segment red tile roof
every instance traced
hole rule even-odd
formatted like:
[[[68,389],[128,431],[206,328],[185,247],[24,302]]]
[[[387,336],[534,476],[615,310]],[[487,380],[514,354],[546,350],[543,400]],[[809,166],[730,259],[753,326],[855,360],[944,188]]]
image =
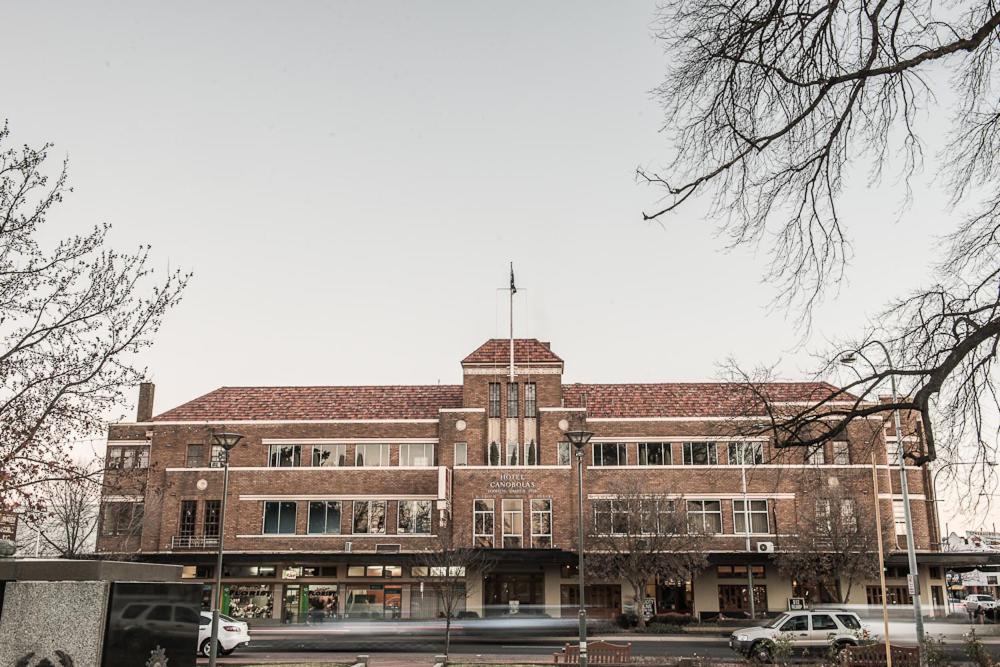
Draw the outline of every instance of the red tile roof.
[[[220,421],[275,420],[437,419],[439,408],[462,407],[462,385],[413,385],[408,386],[297,386],[275,387],[222,387],[182,405],[154,417],[154,421]]]
[[[761,405],[747,389],[745,385],[725,383],[596,384],[576,384],[563,384],[563,394],[566,407],[586,407],[588,417],[604,418],[737,416],[761,414]],[[795,402],[818,401],[829,397],[838,390],[830,384],[818,382],[778,382],[767,384],[764,390],[771,402]],[[851,400],[851,396],[845,394],[836,400]]]
[[[514,339],[515,364],[562,364],[563,360],[551,351],[548,343],[541,342],[536,339]],[[461,364],[494,364],[498,365],[509,364],[510,360],[510,339],[490,339],[465,358]]]

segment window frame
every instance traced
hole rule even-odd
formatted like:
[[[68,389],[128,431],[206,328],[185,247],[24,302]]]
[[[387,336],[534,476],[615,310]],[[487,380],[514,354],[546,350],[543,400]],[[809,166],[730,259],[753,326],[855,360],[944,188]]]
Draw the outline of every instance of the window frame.
[[[751,466],[763,464],[763,441],[757,441],[749,440],[747,441],[737,441],[729,442],[727,448],[728,464],[735,466]],[[751,462],[747,463],[747,453],[748,448],[751,452]]]
[[[347,467],[347,444],[317,444],[312,446],[310,459],[311,467]],[[328,452],[326,461],[333,460],[337,462],[332,464],[317,461],[318,456],[323,452]]]
[[[147,469],[149,465],[149,445],[119,444],[108,444],[105,459],[105,470],[126,470]]]
[[[537,418],[538,414],[537,399],[537,383],[533,382],[525,382],[524,399],[524,418]]]
[[[524,540],[524,500],[521,498],[503,498],[501,501],[501,543],[503,548],[523,548]],[[518,532],[507,532],[508,520],[508,516],[510,519],[510,524],[512,528],[517,528]],[[518,509],[507,509],[507,503]],[[516,545],[512,542],[516,539],[517,541]],[[512,540],[508,546],[508,539]]]
[[[732,501],[732,506],[734,521],[734,535],[748,535],[747,528],[748,526],[750,529],[749,535],[770,535],[770,508],[768,499],[752,499],[734,498]],[[754,516],[758,517],[763,514],[766,529],[762,532],[755,529],[754,522]],[[742,518],[745,524],[743,530],[738,529],[737,518]],[[763,509],[753,509],[753,503],[763,503]],[[736,508],[738,503],[745,504],[742,510]]]
[[[533,498],[529,500],[530,524],[530,543],[532,548],[551,548],[554,546],[553,539],[553,504],[551,498]],[[535,532],[535,526],[536,516],[542,517],[547,515],[548,525],[548,532]],[[544,503],[543,509],[536,509],[536,503]],[[540,545],[536,542],[536,537],[538,541],[544,542]]]
[[[722,501],[713,499],[687,499],[685,509],[688,521],[688,528],[690,531],[692,514],[701,517],[701,533],[713,535],[718,534],[722,534],[724,530],[724,524],[722,510]],[[706,523],[708,515],[718,515],[719,519],[719,529],[716,531],[710,531],[706,529]],[[718,510],[710,511],[706,509],[707,503],[718,503]],[[700,503],[700,510],[692,512],[692,503]]]
[[[490,382],[488,385],[488,418],[501,418],[501,383],[497,382]]]
[[[355,454],[354,459],[355,467],[372,468],[391,467],[391,445],[387,443],[360,443],[355,445]],[[378,448],[379,455],[378,457],[379,463],[374,464],[370,463],[367,454],[370,448]],[[359,464],[359,457],[361,457],[361,461]],[[364,450],[364,455],[361,454]]]
[[[221,499],[206,499],[204,502],[204,509],[202,519],[202,535],[206,538],[219,538],[221,530]]]
[[[561,441],[557,443],[557,465],[571,466],[573,458],[572,443],[568,441]],[[563,463],[563,452],[565,452],[565,463]]]
[[[597,467],[628,466],[628,443],[622,442],[596,442],[592,444],[592,466]],[[616,453],[616,463],[612,464],[603,462],[608,458],[605,454],[605,448],[614,446]],[[598,463],[598,452],[599,448],[601,452],[600,461]]]
[[[833,451],[833,465],[851,465],[850,446],[849,441],[835,441],[832,443]]]
[[[342,529],[343,517],[343,501],[337,500],[309,501],[307,521],[307,535],[341,535],[343,531]],[[313,514],[314,506],[322,505],[324,531],[313,531]],[[330,531],[330,505],[336,505],[339,519],[336,523],[336,531]]]
[[[402,443],[398,445],[398,466],[415,467],[434,467],[435,455],[434,450],[436,446],[432,443]],[[424,465],[420,465],[415,463],[404,463],[404,451],[405,453],[405,458],[412,460],[418,458],[426,458],[428,462]],[[428,454],[429,447],[429,456],[419,457],[412,455],[417,448],[421,449],[425,455]]]
[[[672,453],[672,443],[660,441],[649,441],[647,442],[641,442],[637,443],[637,466],[673,466]],[[650,446],[659,446],[661,455],[665,460],[660,463],[648,463]]]
[[[429,535],[433,534],[433,503],[429,500],[401,500],[397,502],[397,534],[416,535]],[[417,512],[411,510],[411,515],[414,529],[410,530],[404,529],[403,522],[403,504],[414,507],[425,506],[427,517],[427,531],[417,530],[419,520]]]
[[[805,464],[816,466],[826,465],[825,444],[822,444],[814,448],[807,448],[805,454]]]
[[[468,466],[468,442],[454,442],[454,449],[453,466]]]
[[[267,467],[272,468],[276,468],[301,467],[301,461],[302,445],[298,444],[268,444],[268,452]],[[284,449],[290,450],[291,456],[291,463],[287,465],[281,462],[284,460]]]
[[[698,465],[704,465],[711,466],[718,465],[718,443],[714,441],[685,441],[682,447],[682,455],[683,465],[687,465],[691,466]],[[706,463],[696,463],[694,454],[696,447],[701,447],[705,446],[705,451]]]
[[[354,500],[352,507],[352,535],[383,535],[387,534],[386,528],[388,509],[388,505],[387,501],[381,500]],[[368,530],[361,532],[357,530],[358,522],[358,509],[362,506],[366,506],[367,518],[367,526]],[[371,531],[372,524],[373,507],[381,507],[381,530]]]
[[[194,443],[188,443],[185,452],[185,468],[199,468],[204,467],[204,444]],[[197,457],[192,457],[192,452],[193,450],[197,451]]]
[[[263,501],[262,524],[261,534],[266,535],[295,535],[296,531],[295,527],[297,523],[297,507],[298,503],[295,501]],[[267,531],[267,509],[269,505],[278,505],[277,524],[277,530],[272,532]],[[292,532],[284,532],[281,530],[282,522],[282,516],[290,505],[292,509]]]
[[[178,536],[188,538],[195,536],[197,530],[198,520],[197,522],[198,513],[197,509],[198,501],[194,499],[182,499],[180,505],[180,517],[178,525]]]
[[[519,400],[520,398],[519,383],[515,382],[508,382],[507,385],[506,408],[507,411],[506,416],[510,419],[519,417]]]
[[[478,498],[473,500],[473,546],[479,547],[480,546],[493,548],[495,544],[496,526],[496,504],[494,498]],[[487,517],[491,532],[479,532],[479,519],[483,518],[483,530],[485,531],[485,525]],[[479,503],[483,503],[483,507],[481,509]],[[486,544],[485,538],[488,538],[488,544]]]

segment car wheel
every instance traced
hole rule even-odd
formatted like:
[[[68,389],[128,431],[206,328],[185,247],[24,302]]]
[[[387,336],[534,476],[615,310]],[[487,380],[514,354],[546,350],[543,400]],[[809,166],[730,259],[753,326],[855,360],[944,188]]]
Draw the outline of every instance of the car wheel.
[[[206,638],[200,646],[199,651],[200,654],[205,657],[210,657],[211,647],[210,638]],[[217,651],[217,655],[227,655],[233,651],[231,650],[227,653],[219,642]]]
[[[762,663],[770,663],[772,659],[770,645],[766,642],[760,641],[751,646],[750,656],[752,660]]]
[[[836,655],[838,656],[848,647],[857,645],[853,642],[849,641],[840,641],[836,643],[835,648]]]
[[[226,650],[221,648],[221,644],[220,647],[219,653],[223,656],[227,656],[231,655],[234,651],[236,647]]]

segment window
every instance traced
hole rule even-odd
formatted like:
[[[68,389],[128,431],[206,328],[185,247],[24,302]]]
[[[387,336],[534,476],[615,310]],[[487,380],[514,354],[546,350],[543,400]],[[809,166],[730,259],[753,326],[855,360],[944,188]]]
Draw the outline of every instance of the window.
[[[536,383],[530,382],[525,384],[525,401],[524,416],[527,418],[537,418],[537,402]]]
[[[348,567],[347,577],[370,577],[389,578],[402,576],[402,567],[397,565],[373,565],[369,566],[359,565],[353,565]]]
[[[341,534],[342,508],[340,501],[311,501],[309,505],[308,534]]]
[[[474,504],[474,545],[482,547],[492,547],[494,544],[494,539],[495,529],[494,525],[495,515],[495,501],[492,499],[475,499]]]
[[[824,614],[814,614],[812,617],[812,626],[813,630],[837,630],[838,626],[831,616]]]
[[[312,466],[317,467],[342,467],[346,465],[346,445],[342,444],[334,445],[314,445],[312,449]]]
[[[495,442],[490,442],[487,448],[487,461],[489,466],[499,466],[501,463],[501,449],[499,443]]]
[[[126,469],[147,468],[148,464],[149,450],[148,446],[143,445],[137,446],[131,446],[109,445],[107,449],[106,468],[120,470]]]
[[[849,442],[833,442],[833,463],[837,465],[849,465],[850,461]]]
[[[524,444],[524,461],[525,465],[536,465],[539,463],[538,458],[538,450],[537,443],[533,440],[532,440]]]
[[[688,527],[692,532],[717,533],[722,532],[722,524],[721,501],[705,500],[698,501],[687,501]]]
[[[893,512],[895,528],[895,534],[899,536],[907,535],[905,515],[905,507],[902,500],[893,500]]]
[[[193,500],[184,500],[181,504],[181,514],[179,526],[179,535],[182,537],[192,537],[195,533],[197,506],[197,501]]]
[[[493,418],[497,418],[501,417],[501,387],[500,383],[489,383],[489,396],[488,417]]]
[[[502,543],[504,548],[518,548],[522,546],[523,524],[523,501],[520,499],[502,499],[502,531],[503,529]]]
[[[221,505],[221,500],[205,500],[205,512],[203,522],[203,533],[204,537],[218,537],[220,533]]]
[[[454,466],[464,466],[468,465],[468,445],[464,442],[456,442],[454,445]]]
[[[507,388],[507,418],[514,418],[519,416],[518,406],[519,392],[519,387],[518,383],[508,383]]]
[[[190,444],[187,446],[186,461],[186,467],[200,467],[204,464],[203,455],[203,445],[199,444]]]
[[[353,530],[354,534],[385,534],[386,501],[354,501]]]
[[[106,536],[125,535],[139,532],[142,524],[144,513],[144,506],[142,502],[110,502],[103,505],[102,534]]]
[[[627,448],[626,443],[593,443],[593,466],[610,466],[627,465]]]
[[[388,466],[390,463],[390,445],[386,444],[357,444],[356,448],[355,465],[361,467],[375,467]]]
[[[559,442],[557,445],[557,465],[571,465],[571,448],[572,446],[570,442]]]
[[[398,523],[397,532],[404,534],[431,534],[432,512],[431,501],[422,500],[420,501],[399,501],[398,508]]]
[[[531,517],[531,546],[535,548],[552,548],[552,504],[550,499],[533,499],[530,501]]]
[[[593,502],[595,526],[598,533],[604,535],[623,535],[629,532],[629,512],[624,501],[616,499],[600,499]]]
[[[855,503],[854,499],[847,498],[841,500],[841,519],[843,527],[850,530],[856,530],[858,527],[857,517],[855,509]]]
[[[671,444],[662,442],[638,443],[638,449],[639,465],[671,465],[672,461]]]
[[[719,565],[717,568],[717,577],[721,579],[738,579],[747,580],[748,576],[747,565]],[[762,565],[752,565],[751,569],[754,580],[766,579],[766,568]]]
[[[717,465],[717,452],[716,443],[712,442],[688,442],[683,444],[684,465]]]
[[[226,452],[225,448],[220,445],[212,445],[210,449],[210,453],[209,466],[215,468],[220,468],[224,467],[228,457],[228,453]]]
[[[519,464],[519,445],[515,442],[507,442],[507,465],[515,466]]]
[[[399,466],[405,466],[427,467],[434,465],[434,445],[429,443],[420,443],[418,444],[403,444],[399,445]]]
[[[809,623],[807,615],[795,615],[797,616],[792,616],[785,621],[781,627],[781,632],[804,632],[809,630]]]
[[[268,463],[269,467],[297,467],[301,465],[301,445],[270,445]]]
[[[837,614],[838,619],[844,627],[853,630],[858,630],[862,627],[859,619],[855,616],[848,614]]]
[[[283,501],[281,502],[264,502],[264,517],[263,534],[295,534],[296,511],[297,507],[296,502]]]
[[[735,534],[744,534],[748,532],[754,534],[769,534],[769,517],[767,500],[745,500],[733,500]]]
[[[733,442],[728,444],[728,456],[730,465],[756,465],[763,463],[763,443],[759,442]]]
[[[806,457],[806,463],[812,465],[821,465],[825,464],[825,453],[823,444],[807,450]]]

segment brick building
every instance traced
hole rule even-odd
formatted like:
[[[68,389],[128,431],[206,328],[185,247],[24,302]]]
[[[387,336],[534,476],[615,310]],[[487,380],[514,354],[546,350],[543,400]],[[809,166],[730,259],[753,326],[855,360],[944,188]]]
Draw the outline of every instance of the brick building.
[[[709,567],[692,581],[649,581],[646,605],[704,615],[741,613],[747,605],[747,567],[752,568],[758,609],[785,610],[789,598],[804,595],[795,581],[778,573],[772,557],[790,537],[798,513],[816,511],[800,497],[805,476],[855,491],[851,512],[862,519],[872,516],[873,476],[877,478],[882,516],[897,517],[888,567],[890,601],[903,603],[907,597],[898,471],[886,463],[886,445],[894,452],[895,435],[880,418],[853,422],[845,439],[816,452],[776,450],[768,440],[740,435],[748,422],[760,421],[733,386],[719,383],[563,384],[564,363],[545,342],[517,339],[511,383],[509,341],[491,339],[461,361],[461,385],[402,386],[224,387],[153,417],[153,385],[142,385],[136,423],[114,423],[109,429],[108,468],[147,469],[142,482],[119,485],[104,497],[98,551],[184,565],[186,577],[204,581],[209,600],[219,525],[222,473],[211,433],[225,430],[244,436],[232,453],[225,528],[224,611],[260,621],[367,615],[420,616],[436,614],[436,602],[423,588],[415,555],[435,547],[435,534],[450,522],[458,543],[490,550],[491,568],[466,574],[467,610],[481,615],[538,605],[554,616],[576,601],[576,473],[565,431],[586,430],[595,433],[585,455],[585,512],[614,512],[610,501],[624,480],[637,480],[651,492],[679,496],[692,523],[705,530]],[[945,590],[933,491],[927,472],[916,468],[908,472],[924,605],[942,610]],[[589,575],[588,605],[597,616],[615,614],[632,598],[621,582]],[[833,387],[820,383],[780,383],[768,387],[781,405],[796,406],[828,396]],[[879,602],[877,581],[853,587],[850,602]],[[869,456],[874,441],[878,468],[873,474]]]

